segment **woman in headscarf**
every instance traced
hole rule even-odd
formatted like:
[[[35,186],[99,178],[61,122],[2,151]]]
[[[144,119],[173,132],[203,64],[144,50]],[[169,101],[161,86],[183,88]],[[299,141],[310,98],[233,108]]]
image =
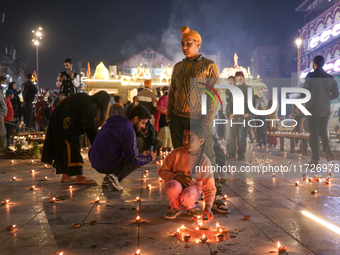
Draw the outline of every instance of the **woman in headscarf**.
[[[62,178],[61,182],[76,182],[76,184],[95,184],[95,181],[83,175],[83,158],[80,152],[80,145],[79,136],[86,133],[91,144],[93,143],[99,126],[103,125],[106,119],[108,107],[110,100],[108,93],[104,91],[100,91],[94,95],[90,96],[84,93],[80,93],[74,94],[60,102],[60,103],[53,112],[50,120],[42,154],[42,162],[53,164],[56,169],[56,174],[62,174]]]

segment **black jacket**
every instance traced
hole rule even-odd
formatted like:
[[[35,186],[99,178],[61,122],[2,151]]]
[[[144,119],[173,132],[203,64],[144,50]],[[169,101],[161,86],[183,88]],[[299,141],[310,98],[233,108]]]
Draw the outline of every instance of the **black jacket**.
[[[314,72],[310,72],[306,77],[305,81],[304,88],[308,89],[311,93],[311,99],[306,103],[306,107],[308,111],[313,115],[311,116],[320,117],[325,117],[330,115],[330,100],[338,98],[339,94],[338,88],[337,84],[332,75],[328,74],[321,68],[317,68]]]
[[[242,92],[244,96],[244,114],[249,113],[247,114],[251,114],[250,109],[249,111],[247,100],[248,102],[248,88],[249,86],[244,83],[243,84],[238,86],[236,85]],[[227,103],[226,110],[226,114],[227,114],[229,118],[232,113],[233,115],[233,96],[229,89],[228,91],[227,89],[226,94]],[[253,96],[253,105],[254,103],[254,94]]]
[[[23,96],[25,104],[27,102],[33,102],[36,94],[38,93],[37,87],[30,81],[26,81],[23,85],[24,87]]]
[[[155,129],[153,125],[152,126],[149,120],[145,125],[145,129],[148,131],[144,134],[142,134],[139,129],[139,131],[137,131],[136,136],[138,137],[142,137],[145,143],[146,144],[151,146],[152,145],[156,145],[157,137],[156,138],[156,133]]]

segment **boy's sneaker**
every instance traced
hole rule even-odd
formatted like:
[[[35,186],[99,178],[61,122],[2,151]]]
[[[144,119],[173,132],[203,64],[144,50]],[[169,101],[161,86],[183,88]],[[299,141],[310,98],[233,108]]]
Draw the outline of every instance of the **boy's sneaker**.
[[[191,215],[193,217],[201,216],[203,215],[203,211],[200,209],[195,207],[190,209],[189,209],[185,212]]]
[[[179,215],[181,214],[181,211],[176,209],[177,208],[170,208],[167,213],[164,214],[164,218],[167,219],[174,219]]]
[[[230,210],[224,203],[222,199],[218,199],[216,200],[215,200],[213,205],[212,208],[214,210],[215,210],[220,213],[224,213],[226,214],[230,212]]]
[[[123,190],[123,186],[121,186],[120,182],[119,184],[119,180],[117,176],[113,174],[107,174],[104,178],[103,186],[105,181],[105,183],[107,183],[112,190],[117,191]]]

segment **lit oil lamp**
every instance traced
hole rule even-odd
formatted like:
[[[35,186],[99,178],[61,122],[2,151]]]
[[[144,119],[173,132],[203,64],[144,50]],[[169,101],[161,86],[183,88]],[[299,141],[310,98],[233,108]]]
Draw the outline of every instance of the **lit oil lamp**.
[[[285,253],[287,249],[287,248],[280,245],[280,242],[278,242],[278,245],[277,243],[279,253]]]
[[[244,215],[244,219],[247,220],[248,220],[252,217],[249,215]]]
[[[6,204],[9,203],[9,200],[4,200],[6,201],[2,201],[2,204]]]
[[[139,223],[141,223],[142,220],[140,216],[137,216],[136,218],[136,222]]]
[[[86,150],[88,150],[88,147],[86,147]]]
[[[147,174],[148,172],[148,170],[145,170],[144,173]]]
[[[47,165],[45,163],[44,168],[47,168]]]
[[[151,184],[147,184],[149,185],[147,186],[150,191],[152,188]]]
[[[135,254],[133,255],[140,255],[140,250],[137,250]]]
[[[183,225],[179,228],[182,230],[186,229],[187,228]]]
[[[163,183],[165,181],[161,178],[159,178],[159,182]]]
[[[140,202],[141,200],[141,198],[140,197],[136,197],[136,201]]]
[[[95,199],[95,203],[99,203],[100,201],[100,197],[98,197]]]
[[[221,198],[224,200],[228,199],[227,198],[227,195],[226,194]]]
[[[311,194],[316,194],[317,192],[317,190],[313,190],[312,192],[311,190]]]
[[[34,161],[35,160],[31,160],[31,164],[33,165]]]
[[[143,174],[143,178],[146,178],[148,176],[144,175]]]
[[[72,186],[67,186],[67,189],[72,189]]]
[[[14,164],[14,160],[11,160],[11,164]]]
[[[202,238],[201,239],[202,243],[206,243],[207,241],[207,237],[203,234]]]
[[[181,236],[182,234],[180,229],[179,227],[175,233],[175,236]]]
[[[297,186],[299,186],[299,181],[296,181],[295,184]]]
[[[50,203],[55,203],[56,202],[56,198],[54,197],[50,199]]]
[[[30,190],[35,190],[35,186],[34,185],[30,187]]]
[[[12,181],[16,181],[16,177],[12,177]]]
[[[42,179],[47,180],[48,180],[48,177],[46,176]]]
[[[31,174],[35,173],[35,170],[31,170],[30,172]]]
[[[326,180],[326,185],[330,185],[331,183],[331,181],[329,179],[327,182]]]
[[[196,243],[198,244],[199,243],[199,239],[196,239]]]
[[[219,225],[219,223],[216,223],[216,228],[218,231],[222,230],[222,226]]]
[[[13,230],[16,226],[17,225],[9,225],[11,226],[7,226],[6,229],[9,231]]]

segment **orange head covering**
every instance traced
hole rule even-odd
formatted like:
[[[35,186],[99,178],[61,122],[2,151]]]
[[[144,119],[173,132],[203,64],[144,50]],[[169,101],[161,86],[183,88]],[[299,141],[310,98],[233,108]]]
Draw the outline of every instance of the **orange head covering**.
[[[185,26],[180,29],[181,33],[182,31],[182,35],[181,39],[186,38],[190,38],[195,40],[201,43],[202,43],[202,40],[200,35],[197,31],[193,30],[190,30],[188,26]]]
[[[144,79],[144,86],[148,88],[151,88],[151,80],[150,79],[146,79],[145,81]]]

